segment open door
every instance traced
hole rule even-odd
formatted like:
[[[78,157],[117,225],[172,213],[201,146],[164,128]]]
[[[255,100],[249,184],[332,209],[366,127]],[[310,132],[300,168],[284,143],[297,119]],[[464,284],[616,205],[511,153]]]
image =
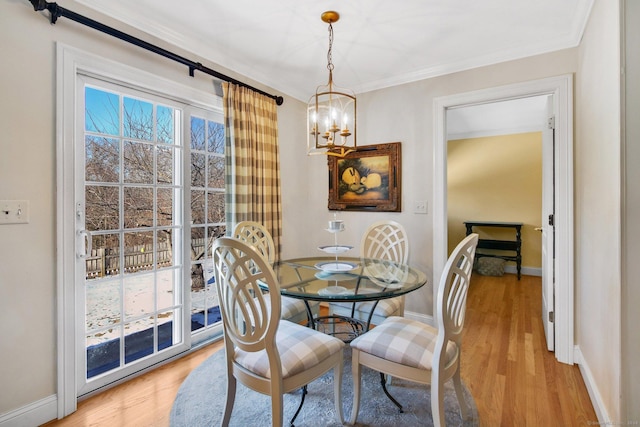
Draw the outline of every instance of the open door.
[[[553,96],[549,95],[547,99],[545,121],[542,134],[542,162],[543,166],[542,175],[542,224],[540,228],[542,241],[542,321],[546,338],[548,351],[553,351],[555,347],[554,313],[555,295],[554,289],[555,281],[555,161],[555,118],[553,112]]]

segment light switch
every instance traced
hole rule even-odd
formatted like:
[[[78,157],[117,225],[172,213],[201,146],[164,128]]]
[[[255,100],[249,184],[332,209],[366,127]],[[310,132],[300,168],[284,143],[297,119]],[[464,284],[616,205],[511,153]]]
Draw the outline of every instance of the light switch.
[[[0,225],[5,224],[21,224],[29,222],[29,201],[25,200],[0,200]]]

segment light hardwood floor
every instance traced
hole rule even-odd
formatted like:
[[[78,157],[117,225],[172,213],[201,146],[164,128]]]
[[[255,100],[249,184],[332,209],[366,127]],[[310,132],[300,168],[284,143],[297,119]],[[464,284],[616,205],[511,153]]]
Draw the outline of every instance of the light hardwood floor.
[[[575,426],[594,425],[597,420],[578,367],[557,363],[553,354],[547,351],[541,320],[541,283],[538,277],[524,276],[518,281],[515,275],[507,274],[501,277],[490,277],[474,274],[468,298],[462,359],[462,377],[474,397],[482,426]],[[67,427],[80,426],[110,427],[115,426],[140,426],[169,427],[169,415],[174,398],[181,383],[191,371],[209,356],[222,348],[222,343],[215,343],[185,357],[79,403],[77,412],[63,419],[46,423],[46,427],[63,426]]]

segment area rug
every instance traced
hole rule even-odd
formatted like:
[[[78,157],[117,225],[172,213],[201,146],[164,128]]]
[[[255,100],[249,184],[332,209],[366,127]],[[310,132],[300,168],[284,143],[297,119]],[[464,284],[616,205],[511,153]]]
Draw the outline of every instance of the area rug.
[[[380,384],[380,374],[363,366],[360,410],[356,426],[394,427],[399,426],[432,426],[429,386],[416,384],[394,378],[388,391],[404,406],[404,412],[400,413],[397,408],[385,395]],[[190,427],[219,426],[225,403],[226,383],[225,353],[221,350],[210,356],[185,379],[178,392],[170,414],[170,426],[175,427]],[[341,426],[336,417],[333,400],[333,373],[331,371],[309,385],[304,405],[295,422],[297,427],[307,426],[320,427]],[[269,397],[253,391],[238,382],[235,404],[229,426],[271,426]],[[479,425],[476,405],[468,389],[464,386],[464,396],[471,410],[471,416],[466,420],[461,419],[458,403],[451,380],[445,386],[445,417],[447,426],[475,426]],[[344,362],[342,396],[345,420],[350,417],[352,402],[351,350],[346,347]],[[284,396],[284,417],[287,425],[299,405],[302,391],[298,390]]]

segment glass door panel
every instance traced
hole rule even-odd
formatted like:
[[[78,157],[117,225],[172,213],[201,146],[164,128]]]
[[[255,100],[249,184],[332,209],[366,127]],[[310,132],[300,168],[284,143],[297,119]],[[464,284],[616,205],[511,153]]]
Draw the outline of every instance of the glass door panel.
[[[183,199],[182,179],[181,110],[165,100],[88,78],[82,88],[84,92],[84,146],[82,156],[84,163],[84,198],[77,200],[77,230],[84,240],[85,250],[78,260],[85,272],[80,298],[84,301],[84,348],[85,372],[79,389],[82,394],[161,360],[171,348],[184,347],[187,327],[184,323],[183,269],[181,237],[183,233],[182,207]]]

